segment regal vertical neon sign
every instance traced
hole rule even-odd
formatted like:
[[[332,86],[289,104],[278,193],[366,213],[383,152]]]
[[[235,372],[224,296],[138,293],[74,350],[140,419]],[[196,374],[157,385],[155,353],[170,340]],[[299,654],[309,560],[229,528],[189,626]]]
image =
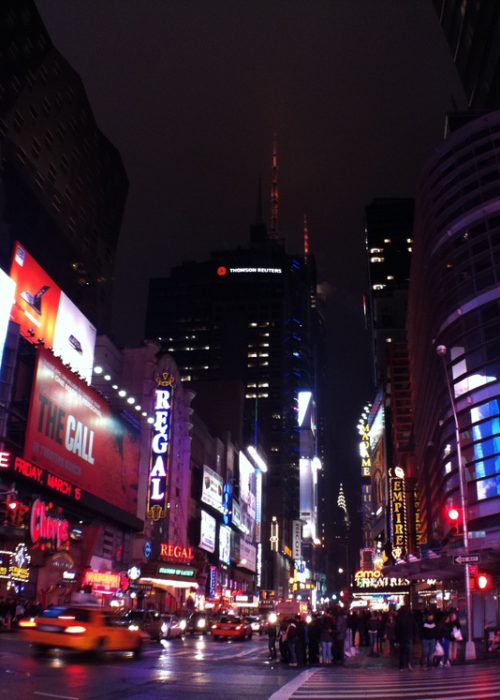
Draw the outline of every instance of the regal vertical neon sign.
[[[153,434],[151,446],[151,459],[148,483],[147,515],[154,521],[166,516],[168,507],[168,488],[171,445],[171,420],[173,403],[174,383],[174,378],[166,372],[156,378],[157,386],[154,397],[154,413]]]

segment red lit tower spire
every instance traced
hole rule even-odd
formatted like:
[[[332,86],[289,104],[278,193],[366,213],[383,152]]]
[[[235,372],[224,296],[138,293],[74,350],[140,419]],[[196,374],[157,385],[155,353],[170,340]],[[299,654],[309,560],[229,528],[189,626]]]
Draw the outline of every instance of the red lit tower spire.
[[[270,238],[273,240],[277,240],[280,238],[279,233],[279,202],[278,179],[278,159],[277,154],[276,135],[273,139],[272,162],[272,173],[271,196],[271,217]]]
[[[303,231],[304,243],[304,258],[305,262],[307,262],[309,257],[309,235],[307,215],[305,213],[304,216],[304,227]]]

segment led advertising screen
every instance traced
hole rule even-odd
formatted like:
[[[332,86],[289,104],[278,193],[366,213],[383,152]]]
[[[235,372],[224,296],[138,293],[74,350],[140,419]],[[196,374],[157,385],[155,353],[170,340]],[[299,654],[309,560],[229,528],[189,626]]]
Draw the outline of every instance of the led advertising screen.
[[[21,335],[33,343],[44,342],[47,347],[52,347],[61,291],[52,279],[29,254],[22,245],[16,241],[10,274],[16,285],[15,301],[12,311],[12,320],[19,324]]]
[[[15,285],[14,281],[2,270],[0,268],[0,372],[1,370],[4,347],[11,313],[12,306],[14,301]]]
[[[135,515],[137,506],[137,488],[140,438],[138,430],[112,414],[105,400],[70,371],[46,349],[39,348],[26,435],[24,457],[35,464],[95,495]]]
[[[200,540],[199,547],[209,552],[213,553],[215,550],[216,526],[216,519],[201,509],[201,519]]]
[[[54,353],[70,366],[73,371],[81,375],[87,383],[91,384],[96,336],[96,329],[65,294],[61,293],[56,322],[52,349]]]
[[[67,364],[90,384],[93,365],[96,334],[96,329],[71,301],[44,270],[30,255],[21,244],[16,242],[11,268],[11,276],[16,286],[15,301],[10,318],[20,325],[21,335],[31,342],[36,343],[41,341]]]
[[[229,565],[230,564],[231,546],[231,530],[228,526],[221,525],[219,531],[219,559],[220,561]]]
[[[223,513],[223,480],[221,476],[207,466],[205,464],[203,472],[203,480],[201,501],[209,505],[219,511]]]

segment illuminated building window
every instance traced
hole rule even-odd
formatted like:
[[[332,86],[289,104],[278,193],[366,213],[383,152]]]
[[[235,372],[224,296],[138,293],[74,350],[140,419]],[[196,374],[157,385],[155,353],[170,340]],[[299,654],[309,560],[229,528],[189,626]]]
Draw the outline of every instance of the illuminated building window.
[[[407,241],[408,244],[411,244],[412,243],[412,239],[410,238],[408,238]]]
[[[257,356],[262,357],[269,357],[269,353],[259,353],[259,355]]]
[[[251,322],[250,324],[249,322],[249,327],[257,327],[258,324],[255,322]]]
[[[275,446],[271,447],[271,452],[275,452],[275,453],[279,452],[279,448]]]
[[[389,343],[393,342],[392,341],[392,338],[388,337],[387,339],[386,337],[386,342]]]
[[[249,394],[247,394],[246,393],[245,398],[249,399],[253,399],[257,398],[257,394],[253,393]]]
[[[412,252],[412,247],[408,247],[408,252],[412,253],[410,252]]]
[[[387,275],[387,280],[394,280],[394,276],[392,275]]]
[[[384,243],[389,244],[387,243],[391,243],[391,239],[389,238],[385,238],[384,241]]]
[[[269,343],[262,343],[261,342],[260,347],[269,347]]]
[[[372,284],[372,289],[375,290],[375,291],[384,289],[386,285],[384,284],[374,284],[373,286]]]
[[[257,386],[257,384],[255,383],[250,383],[247,385],[247,389],[252,388],[256,388]]]
[[[272,416],[272,418],[276,420],[280,420],[281,418],[281,414],[279,413],[273,413]]]
[[[262,322],[258,325],[262,328],[266,328],[270,326],[270,323],[268,322]],[[255,325],[257,325],[256,323]]]
[[[260,383],[259,382],[258,387],[265,388],[269,387],[269,383],[267,382],[263,382],[265,383]]]
[[[371,248],[370,250],[370,254],[383,253],[383,249],[381,248]]]
[[[248,357],[258,357],[258,354],[255,352],[250,352],[252,353],[248,353]]]
[[[262,361],[264,362],[260,362],[259,365],[260,366],[262,367],[270,365],[268,361]]]
[[[192,376],[190,375],[186,375],[181,377],[181,381],[184,382],[190,381],[192,380]]]
[[[370,262],[373,263],[383,263],[384,261],[384,257],[374,256],[370,258]]]
[[[169,352],[173,352],[176,350],[172,347],[168,347],[167,350]]]
[[[258,396],[260,398],[268,398],[269,396],[269,394],[267,393],[259,393]]]

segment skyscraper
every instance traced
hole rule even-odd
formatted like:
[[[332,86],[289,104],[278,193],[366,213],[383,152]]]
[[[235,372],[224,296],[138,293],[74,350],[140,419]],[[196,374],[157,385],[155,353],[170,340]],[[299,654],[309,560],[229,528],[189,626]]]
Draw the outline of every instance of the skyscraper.
[[[97,126],[80,77],[53,45],[32,0],[6,0],[0,6],[0,42],[2,49],[0,76],[0,262],[7,270],[15,239],[23,243],[42,266],[102,332],[109,326],[114,260],[128,187],[128,180],[119,154]]]
[[[322,321],[317,306],[314,258],[310,255],[290,255],[284,249],[278,227],[276,157],[274,149],[272,195],[273,237],[269,236],[260,216],[251,228],[251,241],[249,247],[213,252],[209,261],[185,263],[173,269],[169,278],[151,280],[147,315],[146,336],[160,341],[165,349],[175,357],[184,382],[192,382],[196,391],[196,382],[213,380],[213,411],[217,410],[217,380],[239,380],[244,385],[245,397],[243,437],[247,443],[264,445],[270,459],[266,513],[277,518],[279,533],[279,572],[274,576],[284,593],[292,561],[291,550],[292,522],[299,518],[299,427],[297,419],[297,403],[299,390],[310,390],[317,397],[316,370],[320,350]]]

